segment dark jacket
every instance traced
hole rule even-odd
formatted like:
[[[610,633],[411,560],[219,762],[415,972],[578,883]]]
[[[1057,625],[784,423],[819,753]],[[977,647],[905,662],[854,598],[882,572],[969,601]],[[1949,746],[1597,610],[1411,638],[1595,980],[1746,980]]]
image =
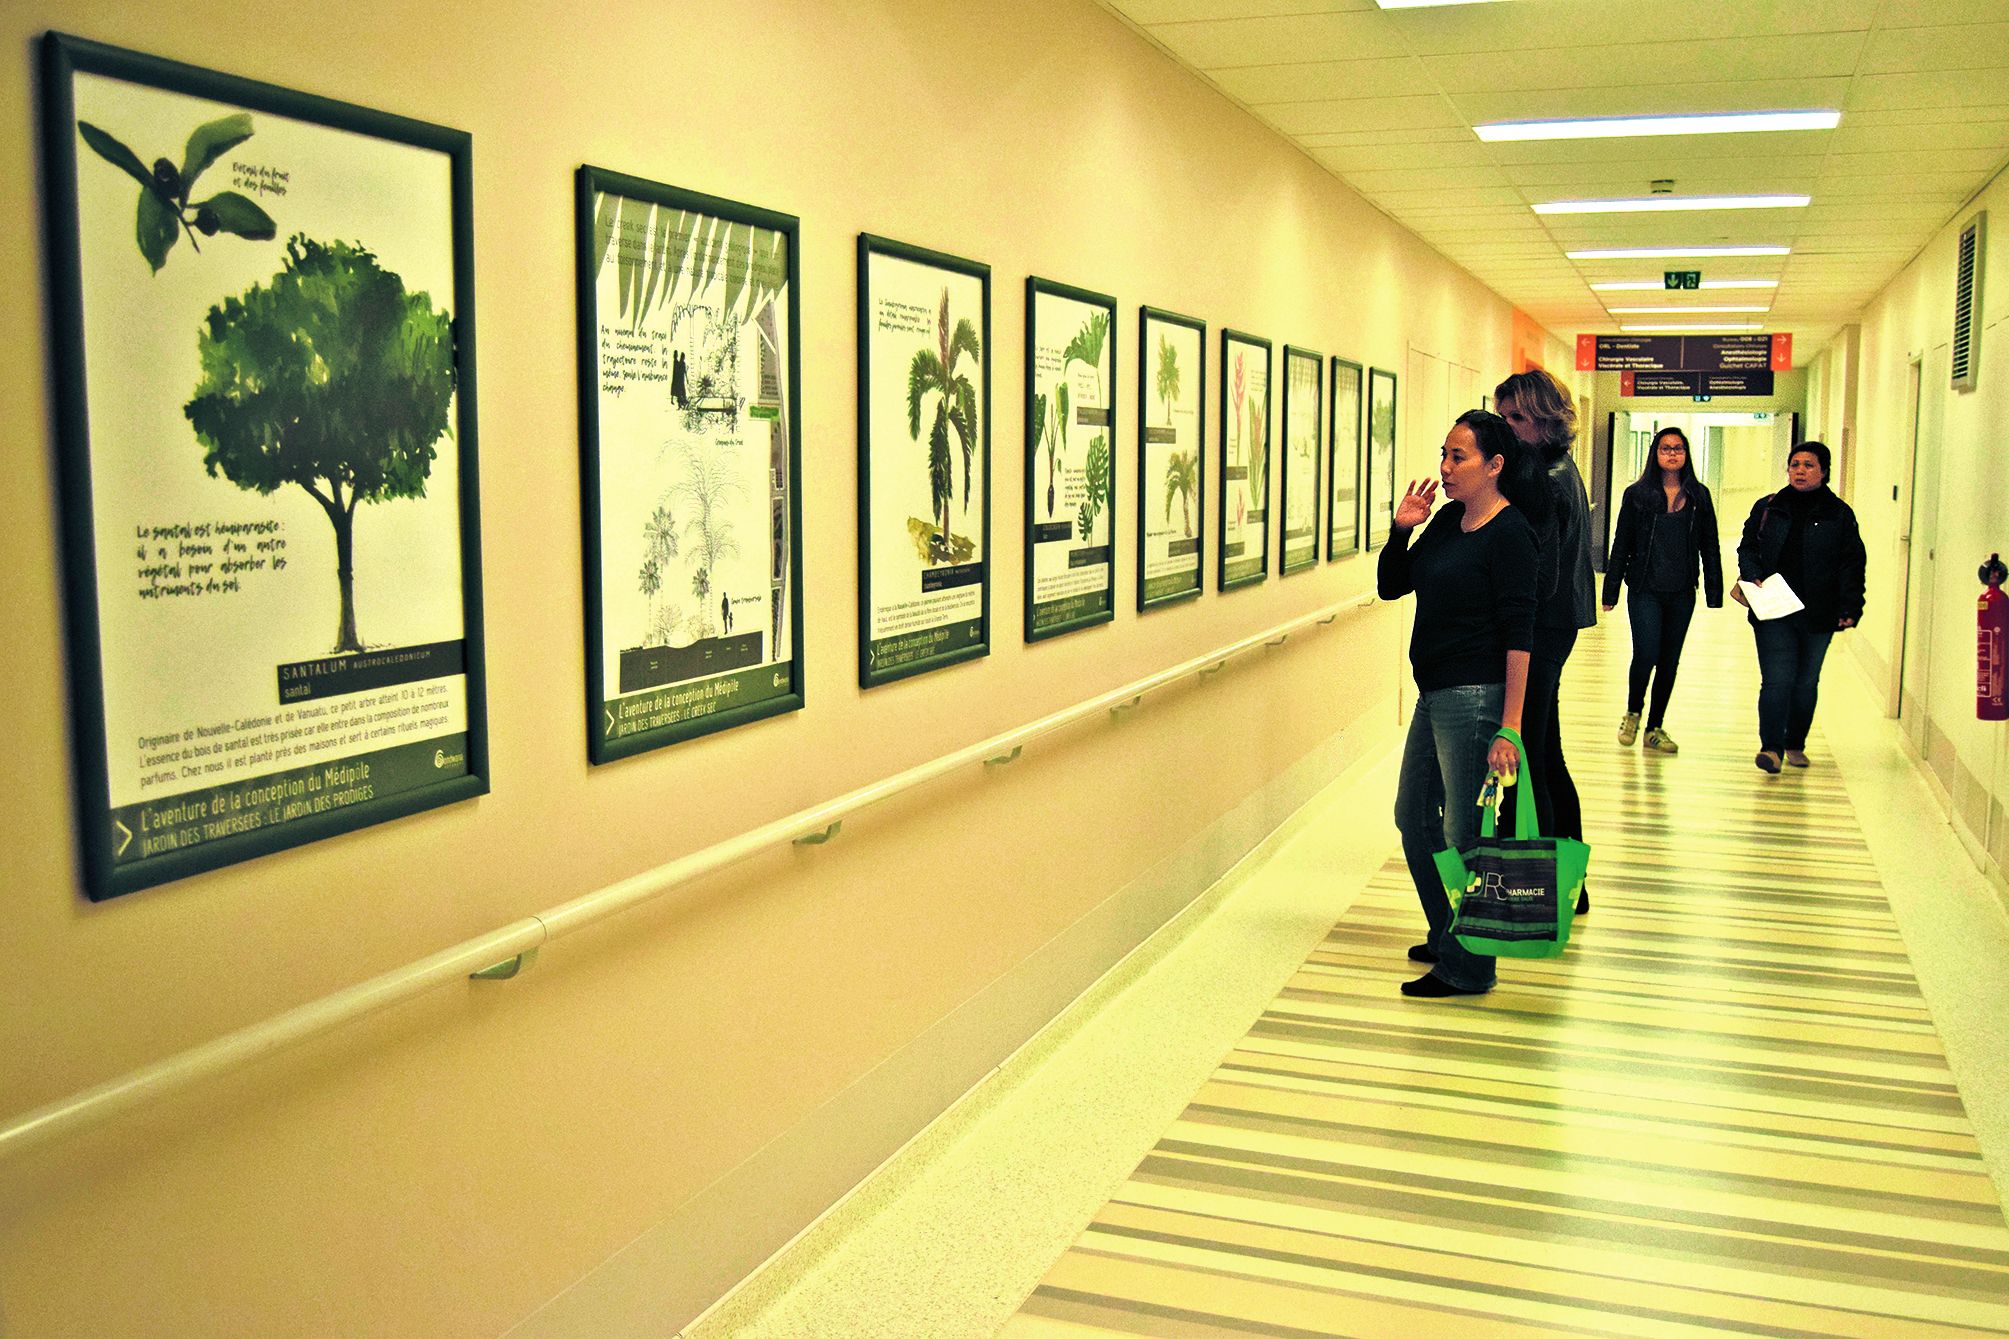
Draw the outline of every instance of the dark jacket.
[[[1866,554],[1853,510],[1823,484],[1806,503],[1806,529],[1800,539],[1798,571],[1784,574],[1806,609],[1795,616],[1815,630],[1834,630],[1842,617],[1859,622],[1864,606]],[[1787,490],[1758,499],[1747,520],[1738,549],[1739,579],[1756,581],[1776,574],[1792,523],[1793,512],[1784,499]]]
[[[1616,605],[1622,579],[1641,586],[1653,569],[1656,517],[1666,513],[1666,493],[1659,484],[1635,482],[1622,493],[1610,556],[1604,573],[1603,604]],[[1699,569],[1708,608],[1722,608],[1724,593],[1718,522],[1709,490],[1697,480],[1689,505],[1696,509],[1689,530],[1692,542],[1678,561],[1688,589],[1695,587]]]
[[[1581,476],[1566,446],[1545,452],[1552,515],[1538,533],[1543,547],[1538,570],[1536,628],[1574,631],[1596,624],[1597,594],[1591,559],[1589,501]]]

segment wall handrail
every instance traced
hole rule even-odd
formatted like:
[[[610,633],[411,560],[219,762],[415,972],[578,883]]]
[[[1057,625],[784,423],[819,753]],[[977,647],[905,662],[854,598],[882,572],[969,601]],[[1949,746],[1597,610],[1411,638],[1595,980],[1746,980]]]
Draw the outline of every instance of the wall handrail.
[[[1371,592],[1317,610],[990,738],[470,939],[412,963],[335,992],[9,1119],[0,1129],[0,1160],[103,1122],[143,1104],[276,1053],[448,983],[486,972],[491,980],[509,980],[545,944],[773,848],[808,838],[829,841],[847,816],[964,767],[1017,754],[1031,741],[1104,712],[1135,706],[1144,697],[1186,678],[1216,671],[1233,658],[1302,629],[1332,624],[1340,614],[1374,604]]]

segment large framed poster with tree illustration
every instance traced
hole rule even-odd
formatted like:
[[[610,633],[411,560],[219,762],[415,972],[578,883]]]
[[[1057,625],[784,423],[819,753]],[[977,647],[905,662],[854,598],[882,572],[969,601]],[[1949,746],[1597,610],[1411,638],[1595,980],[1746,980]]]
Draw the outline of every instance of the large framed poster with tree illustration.
[[[1368,549],[1377,549],[1386,544],[1393,530],[1392,518],[1395,494],[1398,490],[1397,473],[1397,378],[1394,373],[1374,367],[1369,374],[1367,410],[1368,476],[1366,516]]]
[[[54,34],[43,41],[44,142],[77,795],[86,890],[95,899],[132,891],[486,792],[487,773],[477,501],[470,139],[463,133]]]
[[[1284,442],[1280,483],[1282,520],[1279,538],[1279,573],[1287,575],[1317,566],[1320,548],[1319,523],[1323,435],[1324,355],[1286,344],[1284,352],[1285,377],[1282,408]]]
[[[1115,600],[1114,553],[1115,299],[1036,277],[1027,278],[1026,359],[1026,511],[1024,639],[1034,641],[1113,620]]]
[[[577,174],[581,411],[587,636],[589,754],[596,764],[798,708],[803,704],[799,467],[798,219],[586,165]]]
[[[863,233],[858,242],[860,681],[866,688],[986,655],[990,647],[989,517],[990,271],[987,265]]]
[[[1218,586],[1223,590],[1263,582],[1268,574],[1269,426],[1271,341],[1232,330],[1222,331],[1220,452],[1222,460],[1219,525],[1221,536],[1218,564]]]
[[[1194,598],[1202,593],[1204,532],[1203,494],[1204,460],[1203,443],[1206,327],[1204,322],[1144,305],[1139,320],[1139,406],[1140,474],[1138,493],[1138,609],[1143,610]]]
[[[1362,365],[1336,357],[1331,360],[1330,429],[1328,465],[1326,557],[1328,561],[1358,552],[1360,542],[1359,525],[1362,434],[1363,370]]]

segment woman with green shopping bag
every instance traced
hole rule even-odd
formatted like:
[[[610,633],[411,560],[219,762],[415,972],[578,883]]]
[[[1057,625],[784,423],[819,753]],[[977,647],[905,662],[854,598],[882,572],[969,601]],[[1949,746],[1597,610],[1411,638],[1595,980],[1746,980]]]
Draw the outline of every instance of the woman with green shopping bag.
[[[1376,582],[1381,598],[1418,597],[1409,653],[1418,693],[1402,760],[1394,814],[1429,934],[1408,955],[1433,969],[1401,988],[1410,997],[1432,998],[1483,993],[1495,983],[1494,957],[1470,952],[1451,934],[1452,908],[1434,861],[1437,851],[1471,845],[1479,829],[1477,798],[1489,768],[1511,776],[1520,764],[1519,749],[1498,731],[1519,730],[1534,630],[1538,525],[1545,519],[1547,491],[1532,454],[1502,418],[1485,411],[1462,414],[1443,441],[1438,482],[1412,481],[1393,511],[1394,534],[1380,556]],[[1430,515],[1440,485],[1449,505]],[[1428,526],[1412,545],[1411,535],[1428,520]]]

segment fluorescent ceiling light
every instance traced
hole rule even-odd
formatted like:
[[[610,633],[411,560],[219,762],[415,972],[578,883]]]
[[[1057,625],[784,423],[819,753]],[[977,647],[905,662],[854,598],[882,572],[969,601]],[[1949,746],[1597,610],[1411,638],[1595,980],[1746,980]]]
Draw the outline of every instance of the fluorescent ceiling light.
[[[1780,256],[1791,254],[1787,246],[1697,246],[1692,247],[1595,249],[1566,252],[1566,256],[1573,260],[1597,259]]]
[[[1701,289],[1775,289],[1780,281],[1764,279],[1733,279],[1711,280],[1701,280]],[[1595,291],[1661,291],[1664,287],[1664,281],[1658,282],[1650,280],[1628,280],[1594,283],[1589,286]]]
[[[1812,198],[1807,195],[1780,194],[1776,195],[1689,197],[1668,195],[1621,199],[1560,201],[1534,204],[1532,210],[1539,215],[1789,208],[1806,207]]]
[[[1441,7],[1465,4],[1494,2],[1492,0],[1375,0],[1383,10],[1431,7]]]
[[[1492,123],[1473,127],[1480,140],[1489,142],[1581,138],[1595,138],[1832,129],[1840,122],[1839,110],[1804,111],[1581,119]]]
[[[1619,328],[1626,333],[1667,333],[1690,332],[1745,331],[1760,331],[1763,327],[1758,323],[1692,323],[1688,324],[1624,324]]]
[[[1662,305],[1645,307],[1610,307],[1606,309],[1612,315],[1634,315],[1638,314],[1680,316],[1699,314],[1716,314],[1737,313],[1748,314],[1769,312],[1769,306],[1753,305],[1687,306]]]

